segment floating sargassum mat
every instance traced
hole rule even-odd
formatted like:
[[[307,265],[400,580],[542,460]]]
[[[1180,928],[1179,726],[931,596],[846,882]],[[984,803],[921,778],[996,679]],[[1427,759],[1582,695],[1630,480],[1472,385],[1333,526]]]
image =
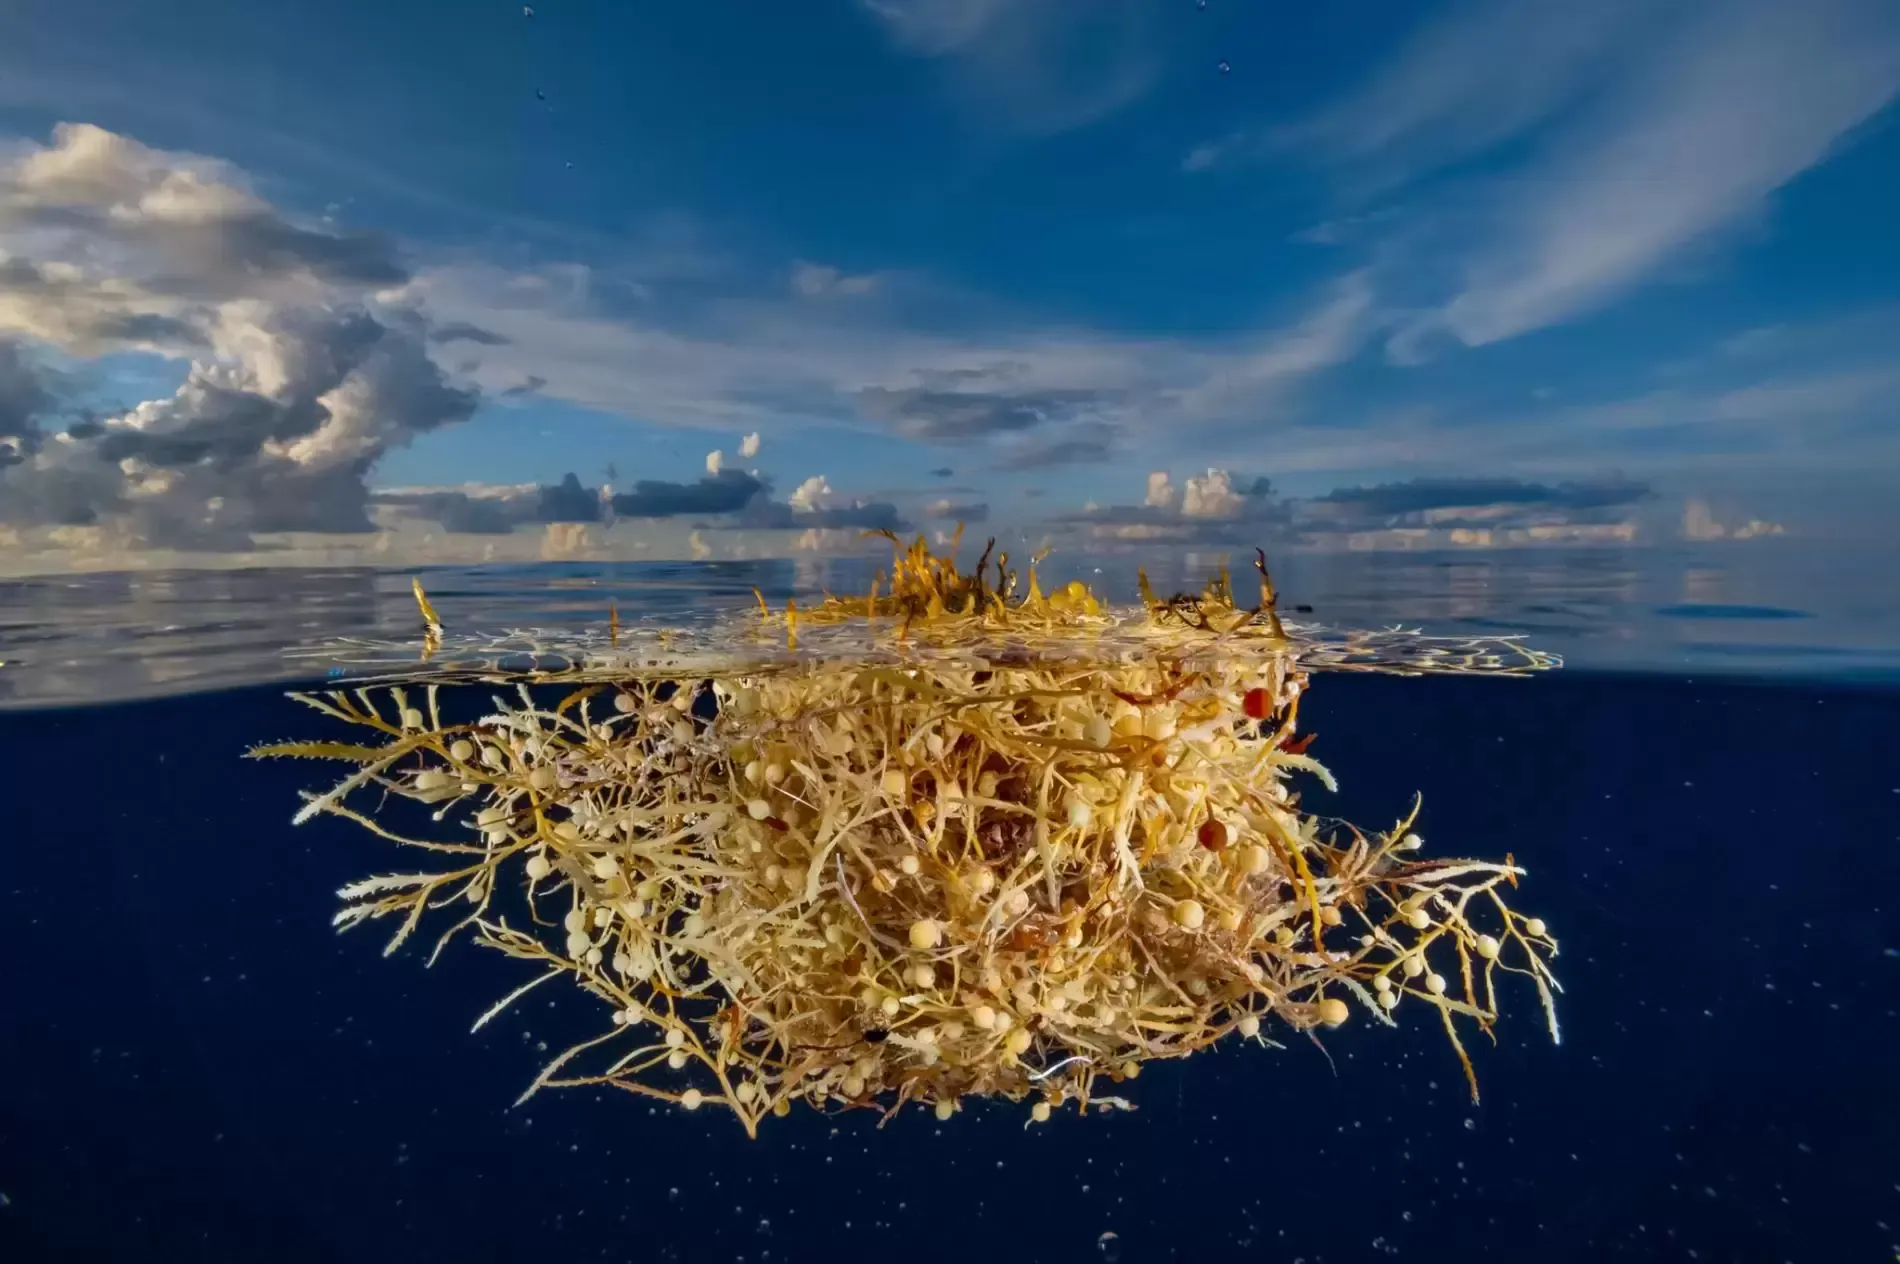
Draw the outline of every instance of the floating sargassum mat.
[[[1376,834],[1301,811],[1295,776],[1333,782],[1296,727],[1311,669],[1522,674],[1556,662],[1510,641],[1437,643],[1402,632],[1322,637],[1281,623],[1263,556],[1258,604],[1240,607],[1224,574],[1199,595],[1145,599],[1139,611],[1106,611],[1082,584],[1043,595],[1032,568],[1022,597],[1006,559],[965,574],[917,542],[870,593],[671,634],[609,626],[604,646],[524,634],[450,642],[418,585],[430,661],[397,665],[387,645],[353,641],[338,650],[361,678],[330,692],[292,695],[375,740],[279,743],[251,754],[339,759],[358,768],[297,815],[340,814],[397,843],[442,857],[447,867],[368,879],[345,888],[338,926],[397,918],[392,952],[434,911],[461,910],[434,950],[463,933],[540,969],[475,1023],[479,1028],[529,991],[562,979],[605,1004],[604,1032],[558,1056],[528,1088],[604,1084],[691,1108],[724,1107],[748,1130],[801,1102],[828,1109],[928,1103],[946,1119],[967,1098],[1033,1099],[1032,1122],[1059,1106],[1133,1108],[1111,1089],[1153,1059],[1186,1056],[1218,1042],[1340,1026],[1357,1010],[1389,1025],[1411,1010],[1433,1010],[1478,1093],[1459,1028],[1493,1029],[1500,973],[1528,978],[1557,1037],[1549,929],[1505,903],[1522,870],[1511,860],[1427,860],[1411,815]],[[465,832],[460,842],[399,835],[354,801],[373,792],[421,802]]]

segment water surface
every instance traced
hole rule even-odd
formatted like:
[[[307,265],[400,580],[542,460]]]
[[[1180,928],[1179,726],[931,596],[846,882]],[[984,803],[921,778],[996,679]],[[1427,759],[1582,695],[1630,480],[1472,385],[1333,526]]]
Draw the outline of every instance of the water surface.
[[[555,564],[409,570],[247,570],[57,576],[0,583],[0,707],[92,703],[291,678],[308,667],[285,653],[342,636],[414,636],[420,629],[409,581],[417,574],[451,629],[604,625],[610,602],[626,617],[668,621],[750,605],[755,588],[772,600],[864,590],[882,559],[708,563]],[[1433,553],[1287,554],[1272,561],[1289,617],[1340,627],[1404,625],[1447,636],[1522,633],[1578,668],[1824,679],[1900,680],[1900,591],[1891,548],[1829,549],[1804,542],[1773,539],[1681,548]],[[1134,601],[1133,569],[1145,562],[1158,589],[1197,589],[1225,555],[1187,555],[1168,558],[1057,556],[1047,566],[1052,579],[1083,578],[1117,601]],[[1251,560],[1234,557],[1242,584]]]

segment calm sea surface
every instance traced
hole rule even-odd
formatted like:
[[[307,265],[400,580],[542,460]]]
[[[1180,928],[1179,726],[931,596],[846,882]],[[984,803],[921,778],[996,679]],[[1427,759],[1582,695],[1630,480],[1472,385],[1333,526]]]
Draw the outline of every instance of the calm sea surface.
[[[1441,1031],[1417,1012],[1396,1031],[1353,1022],[1314,1046],[1228,1048],[1150,1069],[1128,1089],[1139,1111],[1025,1128],[1021,1107],[976,1105],[953,1118],[793,1115],[749,1141],[729,1121],[582,1090],[509,1106],[551,1054],[594,1029],[591,1004],[537,996],[473,1036],[469,1024],[518,978],[514,962],[462,945],[425,970],[420,950],[382,958],[380,936],[329,930],[338,886],[397,866],[389,846],[342,822],[289,827],[298,789],[324,785],[328,767],[238,760],[250,742],[318,733],[317,717],[281,697],[287,647],[337,634],[411,635],[416,622],[406,574],[313,572],[43,579],[0,589],[0,753],[10,805],[0,870],[0,1260],[1209,1261],[1892,1261],[1900,1232],[1900,630],[1875,561],[1805,564],[1732,549],[1698,553],[1289,558],[1278,568],[1285,601],[1332,625],[1418,624],[1451,635],[1523,630],[1570,665],[1532,680],[1319,676],[1300,717],[1341,791],[1308,790],[1308,807],[1381,827],[1424,793],[1420,830],[1436,854],[1512,855],[1530,871],[1513,903],[1546,919],[1560,941],[1562,1045],[1550,1044],[1529,987],[1506,991],[1497,1043],[1472,1046],[1485,1100],[1474,1107]],[[426,572],[424,581],[450,627],[598,623],[610,597],[627,619],[668,618],[855,578],[787,564]]]
[[[292,679],[309,667],[285,652],[344,635],[410,637],[420,632],[409,581],[418,575],[449,629],[604,626],[610,601],[624,618],[666,621],[751,604],[755,587],[775,602],[820,591],[863,591],[877,567],[871,560],[673,564],[572,564],[420,570],[253,570],[55,576],[0,584],[0,707],[106,702]],[[1289,554],[1272,561],[1289,618],[1341,627],[1416,626],[1444,636],[1519,634],[1583,669],[1900,682],[1900,547],[1828,550],[1801,541],[1769,539],[1682,548],[1392,554]],[[1057,556],[1047,567],[1052,579],[1084,578],[1113,600],[1134,601],[1134,559]],[[1157,590],[1199,589],[1222,555],[1145,559]],[[1251,559],[1232,560],[1239,584],[1250,583]]]

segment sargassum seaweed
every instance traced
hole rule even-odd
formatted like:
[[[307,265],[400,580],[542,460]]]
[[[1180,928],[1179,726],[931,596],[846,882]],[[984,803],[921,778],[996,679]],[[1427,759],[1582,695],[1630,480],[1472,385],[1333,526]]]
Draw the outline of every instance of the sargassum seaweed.
[[[331,813],[444,862],[432,870],[370,878],[343,888],[339,927],[395,917],[394,952],[434,910],[460,909],[433,949],[464,933],[539,970],[475,1022],[478,1029],[533,989],[561,979],[598,998],[610,1018],[601,1034],[559,1054],[528,1087],[605,1085],[692,1108],[725,1107],[748,1131],[801,1101],[826,1110],[929,1104],[945,1119],[967,1098],[1033,1099],[1032,1123],[1059,1107],[1133,1109],[1113,1088],[1151,1059],[1184,1057],[1220,1041],[1341,1026],[1357,1010],[1386,1025],[1416,1008],[1435,1012],[1478,1096],[1460,1027],[1492,1033],[1499,973],[1530,979],[1556,1039],[1552,936],[1505,903],[1522,872],[1511,860],[1424,859],[1413,812],[1379,833],[1301,811],[1295,775],[1333,784],[1296,729],[1307,672],[1277,614],[1263,557],[1259,604],[1239,607],[1224,576],[1196,597],[1146,598],[1140,612],[1116,616],[1080,585],[1016,598],[1007,562],[966,575],[919,544],[897,554],[886,591],[758,617],[781,635],[856,619],[883,631],[892,656],[779,661],[709,677],[615,670],[479,677],[511,687],[460,720],[443,709],[475,688],[424,679],[293,696],[374,740],[274,743],[252,754],[339,759],[357,768],[329,791],[308,794],[299,821]],[[373,792],[415,801],[468,832],[456,841],[400,835],[354,801]],[[1091,656],[1088,643],[1112,626],[1116,651]]]

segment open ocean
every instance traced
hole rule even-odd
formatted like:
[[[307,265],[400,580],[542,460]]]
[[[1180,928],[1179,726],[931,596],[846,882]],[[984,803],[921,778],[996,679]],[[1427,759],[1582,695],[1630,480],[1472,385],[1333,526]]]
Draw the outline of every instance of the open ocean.
[[[282,652],[332,635],[413,633],[407,574],[328,572],[59,578],[0,587],[0,749],[10,810],[0,850],[0,1261],[970,1261],[1750,1261],[1822,1264],[1900,1259],[1900,643],[1885,560],[1853,574],[1732,552],[1286,559],[1282,597],[1337,625],[1417,624],[1454,635],[1520,630],[1569,662],[1530,680],[1317,675],[1300,717],[1340,794],[1307,784],[1307,807],[1381,827],[1424,794],[1420,829],[1434,853],[1515,858],[1529,871],[1518,897],[1560,940],[1562,1045],[1550,1044],[1529,987],[1506,986],[1496,1044],[1469,1037],[1484,1100],[1474,1107],[1442,1031],[1415,1009],[1396,1032],[1355,1021],[1314,1046],[1230,1047],[1150,1068],[1125,1090],[1139,1111],[1024,1127],[1023,1108],[978,1103],[942,1123],[926,1109],[768,1120],[756,1142],[719,1115],[690,1115],[608,1091],[555,1091],[509,1106],[552,1054],[595,1028],[590,1004],[538,993],[474,1036],[469,1027],[521,971],[496,955],[459,944],[425,971],[426,942],[384,960],[378,930],[336,936],[328,926],[340,885],[391,868],[392,847],[340,821],[290,827],[298,789],[328,785],[330,766],[240,761],[246,746],[322,728],[282,690],[321,671]],[[424,574],[450,626],[597,622],[610,595],[626,619],[662,618],[851,579],[764,563],[691,567],[568,567]]]

